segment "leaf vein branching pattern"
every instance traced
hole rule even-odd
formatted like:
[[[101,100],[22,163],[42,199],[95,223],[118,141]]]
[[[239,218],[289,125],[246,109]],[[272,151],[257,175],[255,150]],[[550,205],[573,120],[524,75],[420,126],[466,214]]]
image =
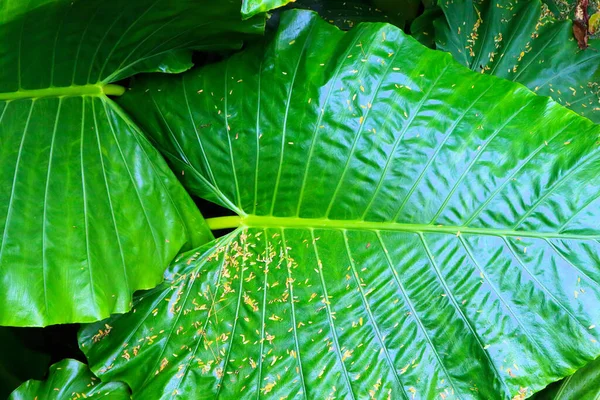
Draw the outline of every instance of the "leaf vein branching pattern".
[[[259,354],[257,366],[258,372],[256,387],[256,398],[260,400],[262,375],[264,352],[265,330],[265,321],[267,302],[268,277],[270,257],[270,246],[266,229],[263,229],[262,232],[265,238],[264,265],[263,270],[264,276],[263,289],[262,287],[263,297],[261,315],[261,321]]]
[[[597,281],[592,278],[585,272],[578,267],[563,254],[556,246],[552,241],[548,239],[544,239],[547,243],[559,257],[560,257],[572,267],[576,270],[582,275],[583,275],[588,282],[589,283],[594,286],[598,289],[600,289],[600,285]]]
[[[571,65],[568,67],[562,69],[539,85],[539,88],[541,88],[556,78],[567,74],[573,71],[578,69],[581,65],[591,61],[595,62],[594,63],[595,66],[598,62],[596,59],[600,58],[600,55],[598,55],[598,52],[593,53],[591,52],[587,52],[591,54],[590,58],[582,60],[581,61]]]
[[[161,349],[150,371],[154,371],[146,377],[144,384],[146,383],[154,377],[154,372],[160,364],[162,360],[174,331],[178,326],[181,315],[184,313],[184,309],[177,312],[175,311],[174,307],[169,310],[169,314],[170,313],[176,312],[177,314],[173,323],[166,336],[166,340],[164,340],[164,344]],[[187,304],[187,301],[194,287],[195,274],[190,274],[189,280],[187,282],[187,290],[186,290],[182,300],[182,304]],[[173,292],[171,299],[175,298],[179,298],[179,295],[175,296]],[[185,286],[186,282],[185,280],[182,280],[182,286]],[[179,287],[182,289],[184,287]]]
[[[402,392],[402,397],[406,399],[411,399],[406,390],[403,383],[398,374],[398,371],[391,357],[387,348],[382,334],[381,333],[371,309],[363,289],[361,283],[355,263],[353,259],[346,230],[342,230],[343,237],[346,251],[352,272],[352,275],[355,281],[363,303],[363,306],[368,315],[381,348],[384,354],[389,367],[392,372],[397,383]]]
[[[131,63],[124,66],[127,61],[134,53],[157,33],[163,29],[168,25],[179,18],[176,16],[169,19],[165,23],[161,25],[150,33],[134,47],[128,55],[123,60],[111,75],[104,79],[103,82],[109,82],[113,80],[115,76],[116,76],[121,72],[141,61],[147,59],[147,57],[143,57]]]
[[[246,266],[246,256],[244,253],[239,270],[240,277],[239,281],[237,302],[234,320],[229,342],[224,360],[224,364],[222,368],[222,373],[216,385],[216,392],[214,398],[218,400],[219,398],[225,376],[227,376],[227,369],[230,364],[230,359],[231,351],[234,345],[236,329],[237,329],[242,296],[244,290],[243,286],[244,278],[244,274]],[[242,242],[242,251],[246,254],[246,250]],[[246,233],[245,229],[242,234]]]
[[[231,209],[243,215],[243,212],[236,206],[216,187],[209,182],[204,176],[204,175],[197,171],[193,163],[189,160],[180,144],[177,139],[177,136],[173,132],[170,125],[166,119],[165,119],[161,109],[152,96],[151,97],[154,104],[155,108],[159,114],[169,132],[169,135],[172,140],[178,151],[178,158],[191,169],[193,170],[198,177],[202,179],[225,204],[231,207]],[[208,170],[210,170],[210,166],[208,163],[207,166]],[[118,112],[118,108],[114,109]]]
[[[101,101],[109,105],[111,109],[115,111],[115,113],[122,117],[124,121],[128,124],[132,131],[132,135],[155,175],[159,184],[163,188],[163,192],[168,198],[173,207],[174,211],[176,212],[182,227],[188,237],[190,233],[188,226],[184,218],[181,213],[180,206],[177,201],[173,199],[171,191],[167,186],[161,176],[162,174],[157,168],[156,164],[151,158],[142,141],[147,141],[141,132],[140,132],[138,127],[130,121],[127,115],[123,113],[119,107],[115,107],[111,100],[105,97],[101,97]]]
[[[597,151],[590,151],[588,155],[581,160],[577,165],[573,167],[565,174],[551,185],[542,196],[531,205],[527,211],[515,224],[512,229],[517,229],[533,212],[537,210],[538,206],[551,195],[554,194],[554,190],[559,187],[570,177],[577,172],[584,166],[588,164],[589,162],[594,161],[598,162]]]
[[[213,194],[218,197],[218,199],[222,201],[224,205],[239,215],[245,215],[242,210],[239,210],[223,193],[218,187],[212,185],[204,176],[201,172],[197,170],[194,164],[188,164],[178,156],[169,151],[165,149],[160,150],[166,155],[173,160],[177,160],[183,164],[190,169],[193,174],[206,185],[208,186]],[[176,137],[172,135],[171,140],[177,141]]]
[[[271,202],[270,215],[273,215],[279,188],[282,170],[285,147],[287,132],[287,128],[289,113],[293,91],[299,69],[302,62],[304,60],[303,57],[310,42],[311,35],[316,24],[311,24],[308,32],[307,32],[305,40],[297,60],[291,80],[283,118],[281,146],[280,151],[280,159],[278,165],[278,169],[275,181],[275,185]]]
[[[483,34],[481,37],[481,40],[477,41],[477,37],[475,37],[473,42],[471,45],[472,48],[475,48],[476,44],[481,43],[481,48],[486,42],[487,38],[489,34],[491,23],[485,23],[485,26]],[[476,68],[481,62],[481,57],[483,53],[482,51],[476,51],[476,59],[470,58],[469,65],[471,69]],[[474,2],[472,7],[475,12],[470,14],[476,19],[480,19],[483,24],[484,22],[482,16],[481,18],[481,13]],[[463,41],[462,46],[465,50],[469,48],[468,44]]]
[[[47,222],[48,222],[47,217],[48,201],[50,182],[52,170],[52,164],[54,151],[54,147],[60,113],[62,106],[62,99],[59,99],[56,114],[50,146],[45,185],[43,206],[42,223],[42,274],[44,294],[44,304],[47,313],[49,310],[49,305],[47,295],[48,290],[47,283],[47,265],[46,252],[47,248],[46,244],[47,232],[46,234]],[[86,238],[87,236],[87,229],[86,231]],[[89,260],[89,253],[88,258]]]
[[[309,149],[306,165],[303,173],[303,177],[298,202],[296,212],[296,216],[299,217],[301,206],[303,202],[306,185],[307,182],[309,169],[312,161],[317,140],[319,128],[323,118],[336,82],[344,64],[343,63],[339,63],[336,68],[327,90],[327,94],[324,103],[320,108],[319,115],[315,124],[311,137],[311,143]],[[341,59],[345,60],[356,45],[357,42],[360,36],[356,35],[354,39],[349,46]],[[260,84],[258,93],[260,93]]]
[[[350,166],[350,164],[355,154],[356,148],[362,136],[365,124],[367,123],[370,112],[372,108],[367,106],[367,108],[356,132],[351,147],[348,151],[348,155],[341,174],[330,200],[324,217],[328,218],[337,196]],[[373,104],[385,80],[389,72],[393,65],[398,53],[395,53],[387,64],[385,71],[381,76],[373,93],[368,104]],[[369,54],[364,57],[368,60]]]
[[[191,125],[193,126],[194,130],[198,143],[206,169],[206,171],[209,176],[211,182],[211,186],[216,186],[216,181],[202,141],[192,112],[190,107],[185,80],[186,75],[182,75],[182,92],[184,97],[190,120]],[[191,165],[188,160],[186,160],[184,155],[181,155],[182,159],[184,159],[188,165]],[[179,149],[181,149],[181,145],[177,144]],[[158,110],[158,106],[155,102],[155,106]],[[175,141],[174,135],[171,135]]]
[[[322,263],[319,257],[314,230],[310,228],[312,246],[315,254],[317,265],[317,274],[319,275],[320,281],[323,291],[323,301],[333,340],[333,344],[344,378],[350,398],[354,400],[356,399],[348,372],[344,362],[335,325],[333,321],[329,298],[323,275]]]
[[[600,199],[600,192],[595,196],[590,196],[590,198],[581,206],[579,206],[579,209],[574,212],[571,216],[556,229],[559,233],[563,232],[573,220],[584,212],[589,210],[589,206],[594,202],[599,199]]]
[[[187,49],[189,45],[198,41],[196,38],[180,44],[171,48],[154,53],[156,50],[181,36],[187,35],[191,31],[211,24],[209,23],[202,23],[186,30],[182,31],[176,35],[164,41],[148,51],[134,61],[117,69],[109,76],[100,82],[105,83],[110,82],[118,77],[122,72],[135,65],[154,57],[180,49]],[[173,21],[177,20],[179,18],[176,16],[155,31],[153,34],[161,30]],[[211,47],[217,48],[220,43],[212,42]],[[143,40],[132,52],[131,54],[145,42]],[[121,65],[125,64],[123,61]]]
[[[453,378],[442,361],[441,357],[433,343],[433,342],[418,315],[399,276],[389,255],[389,253],[380,232],[376,231],[376,235],[381,246],[389,268],[402,294],[404,301],[409,308],[411,313],[414,317],[414,320],[426,340],[436,359],[438,364],[446,377],[454,393],[460,393],[456,389]]]
[[[256,127],[255,133],[256,155],[255,167],[254,180],[254,199],[252,204],[253,210],[253,214],[255,214],[257,206],[258,198],[258,182],[259,172],[260,150],[260,138],[261,134],[260,129],[261,103],[261,89],[262,85],[263,63],[263,59],[261,58],[259,66],[258,75],[257,96]]]
[[[238,209],[242,209],[241,204],[241,198],[238,179],[231,138],[231,129],[229,125],[228,114],[228,70],[229,62],[226,62],[224,70],[224,95],[223,99],[224,103],[224,121],[225,125],[224,130],[226,133],[229,150],[229,154],[231,166],[232,173],[235,189],[235,204],[237,205]]]
[[[103,106],[107,121],[116,145],[122,160],[125,168],[127,172],[131,183],[141,208],[143,212],[144,217],[153,238],[156,254],[157,257],[162,257],[162,255],[158,243],[155,230],[150,222],[147,212],[146,208],[143,202],[136,183],[137,183],[132,174],[126,158],[119,142],[108,111],[106,102],[103,102]]]
[[[94,130],[96,138],[100,163],[104,185],[106,189],[107,199],[115,232],[115,237],[119,250],[120,257],[122,262],[124,283],[127,288],[130,288],[129,280],[126,263],[118,227],[116,220],[114,208],[111,196],[111,192],[108,183],[101,140],[96,115],[94,101],[91,102],[93,120],[94,122]]]
[[[404,198],[392,220],[396,221],[407,203],[409,199],[424,177],[429,167],[437,157],[437,156],[454,132],[459,123],[463,121],[464,118],[468,113],[478,102],[493,86],[495,82],[494,82],[485,89],[464,111],[452,124],[450,128],[444,133],[444,139],[440,140],[432,155],[428,159],[421,172]]]
[[[300,347],[297,331],[296,315],[294,303],[294,298],[293,285],[295,281],[292,277],[292,273],[291,269],[292,265],[292,261],[289,256],[287,243],[285,237],[285,228],[280,228],[283,251],[284,253],[288,277],[287,282],[287,287],[289,295],[292,325],[292,329],[294,337],[295,349],[297,357],[297,363],[298,367],[297,374],[299,375],[302,387],[303,394],[305,399],[308,399],[308,394],[305,381],[301,358]]]
[[[157,0],[153,3],[134,20],[119,36],[119,38],[114,44],[111,50],[108,52],[103,64],[98,74],[98,80],[101,80],[102,75],[111,58],[115,51],[119,46],[123,39],[125,39],[130,31],[140,20],[144,18],[147,13],[153,9],[160,0]]]
[[[123,8],[110,25],[105,31],[104,35],[100,40],[92,57],[90,63],[90,68],[89,66],[87,81],[90,82],[92,81],[91,77],[95,62],[99,52],[102,47],[102,45],[106,39],[110,32],[123,16],[125,12],[125,8]]]
[[[492,133],[489,138],[486,139],[484,144],[473,159],[459,176],[451,189],[448,193],[435,215],[431,218],[430,224],[434,224],[438,217],[440,216],[465,177],[467,176],[471,169],[477,162],[489,145],[503,130],[507,125],[533,101],[532,97],[526,104],[521,107],[505,120],[503,124]]]
[[[13,177],[9,199],[8,203],[7,214],[5,219],[4,228],[2,236],[2,240],[0,243],[0,265],[2,265],[1,263],[4,250],[6,245],[7,233],[13,206],[16,188],[16,183],[19,170],[25,141],[35,102],[32,100],[30,109],[24,126],[22,138],[20,143],[16,161],[15,170]],[[8,107],[8,103],[4,109],[2,117],[5,114]]]
[[[503,50],[497,59],[495,65],[491,69],[489,73],[493,75],[497,68],[501,63],[503,61],[504,57],[509,52],[510,46],[514,39],[516,34],[522,31],[518,29],[513,29],[508,33],[510,33],[510,37],[505,46],[503,46]],[[518,13],[518,22],[514,21],[515,26],[522,26],[526,24],[521,23],[525,17],[528,16],[528,13],[521,10]],[[481,51],[478,52],[478,58],[484,53]],[[490,7],[493,7],[493,2],[490,2]],[[474,65],[477,67],[477,64]]]
[[[408,120],[401,131],[398,135],[387,158],[378,182],[373,192],[373,194],[362,215],[362,219],[364,220],[368,212],[371,208],[379,192],[383,186],[384,181],[390,167],[395,159],[394,154],[409,128],[411,127],[414,120],[425,103],[428,100],[431,93],[450,65],[447,63],[429,87],[429,88],[418,103],[415,110],[411,114]]]
[[[512,318],[522,330],[521,332],[538,351],[542,356],[546,357],[547,354],[534,335],[532,335],[518,317],[506,300],[502,296],[499,290],[489,278],[486,272],[477,261],[472,251],[472,250],[466,242],[462,235],[459,235],[458,238],[470,260],[473,264],[480,272],[483,280],[487,282],[491,290],[506,308]]]
[[[71,85],[75,85],[75,80],[77,73],[80,51],[85,38],[88,31],[99,11],[102,8],[103,4],[102,2],[99,2],[95,10],[92,14],[81,35],[80,34],[79,42],[77,48],[76,53],[73,60],[73,73],[71,81]]]
[[[482,339],[473,325],[475,324],[469,320],[459,305],[452,291],[449,287],[439,268],[429,247],[422,232],[417,234],[420,240],[428,260],[444,290],[444,292],[450,300],[454,308],[467,327],[479,346],[479,348],[484,354],[487,362],[504,388],[504,395],[510,397],[511,390],[507,385],[498,368],[493,361],[482,340]]]
[[[562,27],[559,29],[555,29],[555,33],[551,37],[543,36],[547,41],[540,48],[527,64],[521,67],[517,73],[513,78],[514,81],[518,81],[519,78],[524,71],[536,60],[551,43],[556,43],[554,40],[561,31]],[[538,38],[533,40],[539,40],[539,36]]]
[[[53,87],[55,68],[55,63],[57,44],[59,35],[65,20],[67,17],[71,8],[69,8],[62,16],[56,30],[56,32],[52,48],[52,55],[50,65],[50,87]]]
[[[234,228],[239,226],[254,227],[266,227],[317,228],[382,231],[413,232],[422,232],[439,233],[455,235],[458,233],[468,235],[500,236],[568,239],[581,240],[591,240],[600,239],[600,234],[574,234],[553,232],[521,231],[497,228],[482,228],[463,225],[458,226],[448,225],[414,224],[404,223],[355,220],[339,220],[315,218],[277,217],[249,215],[242,217],[221,217],[207,220],[210,226],[214,229]],[[214,221],[224,221],[223,225]]]
[[[21,75],[22,59],[22,41],[26,23],[27,19],[23,18],[20,31],[18,42],[17,66],[17,80],[18,86],[17,90],[22,90],[22,79]],[[32,0],[27,0],[27,8],[29,8]],[[6,11],[8,12],[9,8],[7,6]]]
[[[223,257],[219,267],[219,271],[217,275],[216,282],[214,282],[213,287],[215,287],[215,292],[212,298],[211,306],[208,311],[208,315],[201,331],[197,331],[199,336],[197,342],[184,367],[182,372],[177,374],[178,381],[173,393],[178,393],[180,387],[189,371],[192,362],[195,358],[198,350],[201,344],[206,339],[207,331],[207,327],[210,321],[211,313],[212,313],[219,293],[221,280],[227,259],[227,254],[230,247],[230,242],[227,243],[223,253]]]
[[[581,327],[583,332],[594,340],[594,336],[590,334],[588,328],[589,324],[585,324],[580,320],[562,303],[555,297],[552,293],[535,275],[526,265],[526,264],[516,252],[513,247],[505,237],[502,238],[507,248],[511,254],[513,259],[523,268],[532,279],[549,298],[559,307],[575,322]]]
[[[86,261],[89,277],[91,296],[95,303],[96,296],[91,254],[90,247],[90,240],[88,214],[88,208],[87,204],[88,200],[86,185],[85,167],[84,158],[84,149],[85,105],[86,99],[82,96],[81,103],[82,111],[80,141],[80,166],[81,178],[82,200],[83,210],[84,232],[85,232],[84,236]],[[59,109],[60,111],[61,100],[63,99],[59,99]],[[57,118],[56,123],[58,123],[58,117],[59,111],[57,111]],[[44,215],[44,223],[46,222],[46,218]],[[96,305],[93,307],[97,309]]]
[[[189,40],[171,48],[154,53],[154,51],[169,42],[181,36],[185,35],[191,31],[210,24],[206,23],[203,23],[187,30],[165,41],[159,45],[148,51],[142,56],[138,58],[134,61],[123,67],[115,70],[111,75],[99,82],[105,84],[116,79],[125,71],[133,66],[149,59],[155,57],[182,49],[188,49],[193,43],[197,42],[197,39]],[[222,43],[214,42],[210,46],[217,48]],[[175,21],[177,18],[173,18]],[[164,25],[165,27],[168,23]]]
[[[503,183],[496,188],[487,198],[473,213],[463,225],[468,226],[485,208],[489,204],[493,201],[497,195],[524,167],[548,145],[561,134],[569,128],[573,121],[565,124],[565,126],[546,141],[541,143],[529,156],[525,158],[509,176],[505,179]]]
[[[123,113],[119,107],[114,107],[112,102],[113,101],[105,97],[101,98],[103,102],[110,105],[112,109],[125,120],[133,132],[131,136],[133,137],[141,150],[157,178],[158,182],[163,189],[163,193],[167,196],[175,211],[187,236],[190,234],[188,227],[185,220],[181,214],[178,203],[173,198],[169,189],[161,176],[162,175],[146,150],[142,141],[146,140],[136,125],[133,124],[129,119],[126,114]]]

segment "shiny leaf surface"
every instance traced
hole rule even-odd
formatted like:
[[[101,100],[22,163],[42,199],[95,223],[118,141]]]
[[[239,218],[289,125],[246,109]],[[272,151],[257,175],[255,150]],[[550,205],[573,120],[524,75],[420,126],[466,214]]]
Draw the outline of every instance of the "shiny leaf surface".
[[[119,95],[123,89],[110,83],[140,72],[180,72],[191,67],[191,50],[238,47],[240,34],[262,32],[263,17],[242,22],[237,1],[221,1],[218,6],[197,0],[73,1],[44,1],[3,2],[0,9],[0,190],[0,325],[37,326],[61,323],[97,321],[111,314],[129,310],[133,291],[153,287],[161,281],[164,269],[179,251],[204,243],[212,237],[195,206],[161,157],[124,113],[107,95]]]
[[[221,63],[172,77],[140,80],[121,102],[155,139],[188,190],[231,209],[240,215],[210,220],[212,229],[240,226],[236,232],[181,258],[172,268],[168,282],[136,299],[134,312],[83,329],[80,338],[92,369],[103,378],[127,381],[138,399],[148,394],[170,398],[289,395],[293,397],[382,398],[522,398],[575,371],[600,354],[600,277],[598,139],[600,128],[549,99],[535,95],[519,84],[469,71],[443,52],[431,51],[388,24],[362,24],[345,34],[308,11],[283,13],[279,33],[264,46],[253,46]]]
[[[296,0],[288,5],[284,9],[303,9],[312,10],[316,12],[324,19],[342,29],[349,29],[361,22],[398,22],[399,27],[404,25],[404,18],[399,17],[392,20],[381,10],[375,7],[370,0]]]
[[[473,1],[460,0],[452,2],[439,2],[444,15],[434,19],[436,48],[449,52],[460,62],[475,71],[491,74],[524,84],[539,95],[547,96],[597,123],[600,123],[600,40],[590,40],[590,49],[581,51],[573,38],[572,21],[556,21],[550,12],[544,9],[539,0],[497,1]]]
[[[600,399],[600,359],[596,359],[576,372],[576,373],[559,382],[554,383],[542,391],[535,394],[531,400],[596,400]]]
[[[50,367],[49,377],[43,381],[30,380],[24,383],[11,394],[8,400],[28,400],[37,399],[50,400],[79,399],[83,398],[90,399],[97,399],[102,398],[114,400],[124,400],[130,398],[129,388],[125,384],[117,382],[101,383],[89,370],[87,366],[75,360],[64,360]]]
[[[254,16],[258,14],[267,12],[272,10],[283,6],[295,0],[242,0],[242,15],[247,18]]]

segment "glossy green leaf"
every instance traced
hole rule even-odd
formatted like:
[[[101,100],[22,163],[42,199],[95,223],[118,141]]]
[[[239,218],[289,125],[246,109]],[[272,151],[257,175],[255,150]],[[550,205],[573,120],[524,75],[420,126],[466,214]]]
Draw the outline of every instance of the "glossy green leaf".
[[[478,72],[483,72],[521,83],[540,95],[552,97],[556,101],[596,122],[600,123],[600,40],[590,40],[590,49],[581,51],[573,37],[571,21],[556,21],[548,11],[543,8],[540,0],[496,1],[485,0],[478,2],[460,0],[451,2],[439,2],[444,15],[434,20],[437,48],[449,52],[461,63]]]
[[[254,16],[258,14],[267,12],[272,10],[283,6],[295,0],[242,0],[242,15],[247,18]]]
[[[103,378],[127,381],[138,399],[150,393],[161,398],[307,397],[421,399],[448,398],[523,398],[580,368],[600,354],[600,316],[599,145],[600,127],[518,84],[467,70],[446,53],[429,50],[390,24],[362,24],[345,34],[310,12],[284,12],[278,34],[264,46],[255,45],[221,63],[171,77],[140,79],[120,101],[154,138],[189,191],[234,210],[239,216],[208,220],[213,229],[240,226],[236,232],[183,257],[173,265],[168,282],[136,299],[135,311],[83,329],[80,343],[94,372]],[[102,335],[106,323],[111,334]]]
[[[600,399],[600,357],[582,368],[572,375],[559,382],[554,383],[542,391],[535,394],[531,400],[596,400]]]
[[[241,22],[238,1],[221,1],[217,7],[210,1],[187,0],[83,1],[4,1],[0,7],[0,205],[0,325],[37,326],[61,323],[97,321],[114,313],[129,311],[134,290],[152,288],[161,281],[164,269],[179,251],[206,242],[211,236],[194,204],[161,157],[124,113],[107,95],[119,95],[123,89],[110,83],[140,72],[180,72],[190,67],[190,49],[210,49],[239,46],[241,34],[262,32],[263,17]]]
[[[370,0],[296,0],[283,9],[303,9],[312,10],[316,12],[324,19],[342,29],[349,29],[361,22],[397,22],[391,20],[384,12],[374,6]],[[404,18],[396,18],[400,21],[399,25],[404,26]]]
[[[87,366],[75,360],[66,359],[50,367],[49,377],[43,381],[30,380],[19,387],[11,394],[8,400],[30,400],[35,399],[46,400],[87,399],[97,399],[102,398],[114,400],[124,400],[130,398],[129,388],[125,384],[117,382],[103,383],[90,372]]]

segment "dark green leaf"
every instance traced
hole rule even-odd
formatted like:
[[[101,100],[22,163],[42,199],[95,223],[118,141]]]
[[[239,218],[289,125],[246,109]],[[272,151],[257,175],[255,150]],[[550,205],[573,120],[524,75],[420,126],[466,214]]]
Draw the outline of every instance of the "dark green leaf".
[[[246,18],[252,17],[258,14],[267,12],[274,9],[281,7],[295,0],[242,0],[242,15]]]
[[[596,400],[600,399],[600,358],[599,358],[580,369],[574,374],[558,382],[552,384],[547,388],[542,391],[535,394],[531,399],[534,400]]]
[[[402,27],[406,21],[410,22],[418,15],[421,2],[421,0],[371,0],[374,5],[385,12],[395,24]]]
[[[0,325],[35,326],[72,322],[95,321],[129,309],[134,290],[152,288],[161,281],[164,269],[179,251],[205,242],[212,237],[195,206],[161,157],[124,113],[107,95],[120,94],[121,88],[110,83],[140,72],[180,72],[190,67],[190,49],[204,50],[239,46],[241,33],[261,33],[263,24],[262,16],[242,23],[238,1],[228,0],[219,2],[191,0],[134,0],[125,2],[96,0],[44,0],[34,1],[3,2],[0,8],[0,169]]]
[[[452,2],[440,2],[444,15],[434,20],[437,48],[449,52],[461,63],[478,72],[483,72],[521,83],[540,95],[552,97],[556,101],[596,122],[600,122],[600,40],[589,40],[590,49],[581,51],[573,37],[572,21],[556,21],[548,10],[543,8],[540,0],[496,1],[483,0],[477,2],[460,0]]]
[[[0,398],[5,399],[16,388],[23,382],[31,378],[38,379],[42,378],[47,371],[50,361],[50,355],[36,350],[29,347],[19,338],[13,329],[5,327],[0,327]]]
[[[435,49],[436,47],[435,38],[435,30],[433,22],[444,15],[439,7],[432,7],[427,9],[417,18],[413,21],[410,27],[411,35],[422,44],[430,48]]]
[[[49,377],[44,381],[31,380],[25,383],[15,390],[10,396],[8,400],[27,400],[38,399],[42,400],[87,399],[91,399],[104,398],[114,400],[122,400],[130,398],[129,388],[125,384],[117,382],[105,383],[101,383],[89,370],[87,366],[75,360],[66,359],[50,367]]]
[[[370,0],[296,0],[288,5],[285,9],[306,9],[316,11],[324,19],[342,29],[349,29],[361,22],[392,22],[388,16],[382,11],[374,6]],[[398,17],[399,24],[402,28],[404,24],[404,18]]]
[[[519,84],[469,71],[443,52],[431,51],[388,24],[362,24],[345,34],[307,11],[283,13],[280,30],[266,47],[253,46],[223,62],[173,77],[141,80],[121,101],[153,136],[191,192],[235,210],[239,216],[210,220],[212,229],[240,226],[235,232],[178,260],[164,285],[137,298],[133,312],[83,329],[81,343],[93,370],[103,378],[128,381],[138,399],[150,395],[163,398],[260,396],[375,398],[521,398],[576,370],[600,354],[600,314],[599,147],[600,128],[549,99],[535,95]],[[108,336],[101,335],[105,323],[113,328]]]

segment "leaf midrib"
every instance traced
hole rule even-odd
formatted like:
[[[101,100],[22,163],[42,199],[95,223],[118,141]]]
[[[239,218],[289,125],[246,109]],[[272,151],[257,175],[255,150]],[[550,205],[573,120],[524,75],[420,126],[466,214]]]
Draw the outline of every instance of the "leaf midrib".
[[[232,216],[220,217],[205,219],[211,230],[225,229],[242,227],[257,228],[294,228],[317,229],[360,230],[409,232],[416,233],[431,233],[450,234],[458,236],[464,234],[492,236],[526,237],[544,239],[553,239],[599,240],[600,235],[590,235],[553,232],[544,232],[489,228],[483,228],[464,226],[399,223],[395,222],[352,220],[339,220],[319,218],[282,217],[270,216],[248,215],[244,216]]]
[[[79,96],[100,96],[107,95],[120,96],[126,91],[122,86],[111,84],[102,85],[98,84],[89,84],[87,85],[73,85],[61,87],[53,87],[28,90],[21,90],[10,92],[0,93],[0,101],[5,101],[21,99],[34,99],[48,97]]]

